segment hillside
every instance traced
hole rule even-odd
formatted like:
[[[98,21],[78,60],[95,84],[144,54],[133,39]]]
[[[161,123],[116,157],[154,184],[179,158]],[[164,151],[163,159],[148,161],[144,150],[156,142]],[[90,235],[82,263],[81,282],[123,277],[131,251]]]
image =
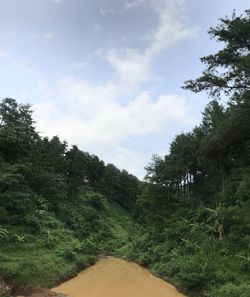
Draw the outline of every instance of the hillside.
[[[5,279],[15,286],[31,285],[39,287],[50,287],[77,274],[78,272],[91,265],[103,254],[115,254],[121,257],[126,256],[126,252],[130,237],[134,236],[138,232],[138,228],[129,214],[117,204],[108,202],[100,209],[87,205],[83,197],[83,209],[86,205],[96,218],[92,221],[93,227],[93,232],[89,232],[88,236],[81,240],[74,232],[52,213],[46,212],[39,213],[39,224],[34,227],[27,226],[7,225],[1,228],[1,241],[0,270]],[[84,222],[87,226],[89,218],[83,217]],[[94,229],[98,227],[98,234]]]

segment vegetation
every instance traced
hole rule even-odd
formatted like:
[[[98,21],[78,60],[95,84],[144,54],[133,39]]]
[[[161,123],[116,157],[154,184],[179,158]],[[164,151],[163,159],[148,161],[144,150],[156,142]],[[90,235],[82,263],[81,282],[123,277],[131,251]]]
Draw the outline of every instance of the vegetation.
[[[144,186],[143,193],[138,201],[142,210],[142,220],[147,227],[147,232],[144,237],[134,242],[133,257],[138,259],[158,274],[172,281],[191,295],[218,297],[239,296],[250,296],[250,285],[249,281],[250,265],[250,157],[250,10],[242,16],[222,19],[219,25],[209,31],[211,37],[223,43],[223,48],[217,53],[200,59],[207,66],[200,78],[186,82],[184,88],[197,92],[207,90],[212,99],[203,112],[203,117],[200,125],[195,127],[191,132],[178,134],[170,145],[170,152],[163,157],[153,156],[152,162],[147,168],[147,182]],[[227,104],[223,105],[218,102],[222,94],[228,98]]]
[[[6,279],[18,284],[31,284],[39,286],[50,286],[92,264],[100,254],[111,254],[132,259],[148,267],[156,274],[171,281],[190,296],[225,297],[250,296],[249,274],[250,270],[250,86],[250,11],[246,11],[244,15],[221,19],[219,25],[208,32],[224,46],[218,53],[200,59],[207,66],[200,78],[186,82],[183,88],[198,92],[206,90],[213,99],[204,110],[201,123],[190,132],[177,135],[170,146],[170,153],[162,157],[154,155],[146,170],[145,182],[140,182],[136,177],[109,164],[105,165],[98,157],[82,151],[76,146],[69,147],[56,136],[50,139],[41,137],[35,129],[30,106],[19,104],[13,99],[5,98],[0,104],[0,272]],[[219,102],[221,95],[229,101],[223,105]],[[3,291],[0,296],[8,296]]]
[[[29,105],[18,104],[14,99],[6,98],[0,104],[0,210],[0,270],[5,279],[12,281],[16,285],[29,284],[39,286],[50,286],[74,274],[95,262],[97,255],[118,251],[128,240],[130,232],[135,234],[136,224],[132,223],[131,217],[121,205],[132,212],[139,192],[139,182],[137,178],[129,174],[125,170],[121,171],[113,165],[105,165],[97,156],[91,155],[80,150],[75,146],[70,148],[56,136],[51,139],[40,137],[35,129],[31,110]]]

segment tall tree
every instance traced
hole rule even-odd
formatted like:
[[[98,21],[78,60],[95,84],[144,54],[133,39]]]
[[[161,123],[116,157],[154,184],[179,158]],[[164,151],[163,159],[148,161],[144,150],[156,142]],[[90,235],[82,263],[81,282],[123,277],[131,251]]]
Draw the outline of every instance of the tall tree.
[[[38,135],[35,131],[34,124],[32,117],[32,111],[30,105],[18,104],[15,99],[9,98],[4,98],[0,104],[0,156],[7,162],[12,163],[20,159],[29,158],[35,146],[34,144],[38,139]]]
[[[246,10],[245,15],[237,16],[233,14],[232,18],[225,17],[220,20],[221,22],[218,26],[209,30],[210,37],[215,39],[224,44],[224,47],[215,54],[209,55],[200,59],[206,66],[206,68],[202,75],[196,80],[190,80],[186,82],[184,88],[189,89],[195,92],[199,92],[204,90],[209,92],[210,95],[214,96],[218,96],[223,92],[228,95],[230,95],[232,100],[240,101],[244,98],[242,95],[250,92],[250,10]]]

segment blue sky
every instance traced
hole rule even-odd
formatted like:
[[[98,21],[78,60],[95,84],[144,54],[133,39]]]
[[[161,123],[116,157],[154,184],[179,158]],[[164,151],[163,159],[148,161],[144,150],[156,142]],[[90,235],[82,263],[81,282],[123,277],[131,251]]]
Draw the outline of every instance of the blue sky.
[[[209,100],[206,94],[193,94],[180,88],[184,81],[198,76],[204,68],[198,58],[217,51],[220,45],[208,37],[207,30],[218,23],[218,18],[231,15],[234,8],[238,14],[250,7],[250,0],[105,0],[0,0],[0,98],[12,97],[23,103],[32,103],[37,129],[45,136],[59,135],[62,140],[67,140],[69,144],[76,144],[83,150],[97,155],[107,163],[111,162],[121,169],[125,169],[141,178],[145,175],[144,169],[155,152],[164,156],[168,151],[170,142],[177,133],[190,130],[201,120],[201,112]]]

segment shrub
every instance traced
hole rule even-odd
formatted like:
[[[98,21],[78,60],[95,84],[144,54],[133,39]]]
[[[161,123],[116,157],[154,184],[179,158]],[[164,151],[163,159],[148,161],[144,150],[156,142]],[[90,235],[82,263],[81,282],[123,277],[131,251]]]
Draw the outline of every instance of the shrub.
[[[8,291],[4,289],[0,288],[0,297],[10,297],[11,296],[9,291]]]
[[[92,255],[96,253],[97,249],[97,244],[91,240],[89,239],[85,239],[87,240],[84,240],[81,244],[80,250],[85,254],[90,255]]]
[[[0,223],[6,223],[10,221],[11,217],[7,211],[4,207],[0,206]]]
[[[37,216],[32,214],[33,215],[28,215],[24,216],[23,221],[22,223],[27,226],[31,228],[30,229],[34,232],[37,233],[41,231],[41,222],[40,222],[38,217]]]
[[[90,191],[91,192],[86,193],[84,197],[84,200],[88,202],[90,206],[94,207],[96,209],[103,209],[105,208],[107,204],[107,200],[102,194]]]
[[[210,292],[208,296],[215,297],[249,297],[250,295],[250,286],[249,284],[245,284],[237,285],[232,283],[228,283],[216,289],[212,290],[212,292]]]
[[[97,258],[98,257],[86,255],[85,256],[81,256],[77,261],[76,265],[77,265],[78,270],[82,269],[82,270],[92,265],[96,262]]]
[[[45,247],[48,247],[46,248],[51,249],[55,247],[55,241],[56,241],[55,237],[51,234],[50,230],[46,230],[44,233],[44,243]]]
[[[67,261],[72,261],[76,260],[77,253],[75,251],[72,247],[66,246],[68,247],[66,247],[58,252],[58,255],[62,257]]]
[[[0,225],[0,240],[8,241],[9,239],[9,234],[8,230],[4,228]]]
[[[250,254],[246,253],[245,255],[237,255],[241,260],[240,267],[243,271],[248,272],[250,272]]]
[[[155,263],[157,264],[153,266],[153,270],[155,273],[165,277],[174,277],[178,272],[179,274],[180,268],[180,263],[178,259],[172,258],[171,260],[166,263],[161,262]]]
[[[180,271],[181,272],[177,273],[176,277],[180,283],[184,286],[189,289],[194,290],[200,289],[206,286],[207,283],[211,282],[214,278],[214,276],[215,272],[211,263],[209,263],[208,259],[205,258],[205,259],[201,256],[194,256],[189,258],[185,258],[183,257],[180,262],[179,260],[180,266]]]

